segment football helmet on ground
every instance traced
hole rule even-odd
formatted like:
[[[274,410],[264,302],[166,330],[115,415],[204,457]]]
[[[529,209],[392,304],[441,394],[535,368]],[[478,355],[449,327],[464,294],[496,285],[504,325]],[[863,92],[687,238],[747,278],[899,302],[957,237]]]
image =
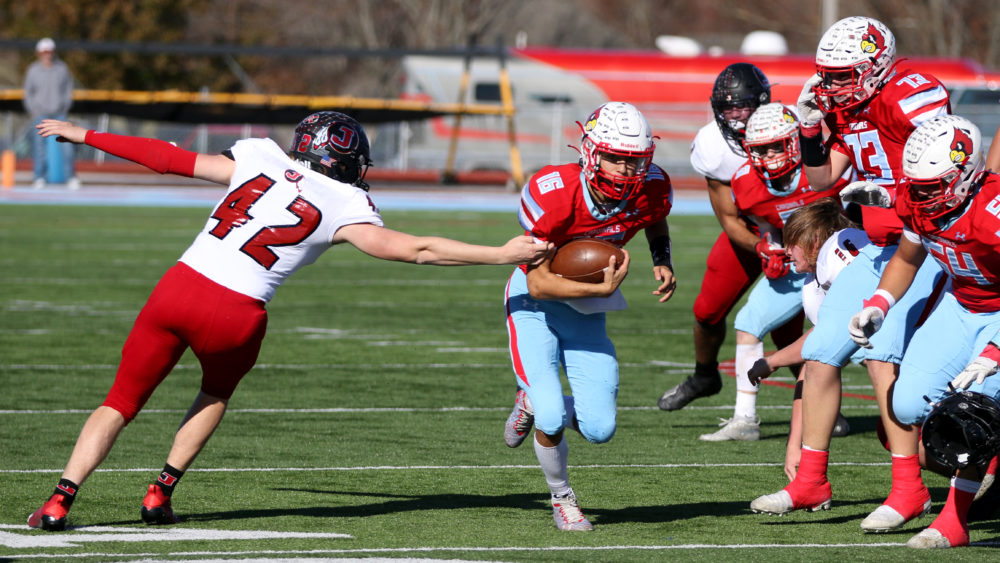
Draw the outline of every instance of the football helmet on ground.
[[[749,63],[735,63],[726,67],[716,78],[710,100],[716,122],[725,139],[733,151],[740,155],[744,155],[742,142],[747,119],[758,107],[771,102],[771,91],[769,81],[759,68]],[[748,109],[741,115],[725,115],[739,109]]]
[[[978,127],[967,119],[952,114],[933,118],[923,123],[910,134],[903,151],[903,177],[898,184],[897,193],[909,199],[911,205],[924,219],[931,220],[941,217],[963,203],[973,185],[981,180],[986,169],[981,144],[982,138]]]
[[[853,16],[841,20],[832,25],[823,35],[818,46],[816,56],[817,73],[820,79],[814,88],[819,105],[825,112],[842,111],[855,107],[872,97],[889,76],[895,61],[895,39],[889,28],[877,20],[867,17]]]
[[[364,178],[371,163],[370,144],[363,127],[354,119],[342,113],[331,111],[322,111],[309,115],[296,126],[289,153],[293,158],[308,165],[311,169],[335,180],[355,186],[367,191],[369,187]]]
[[[773,179],[789,173],[796,169],[801,161],[801,152],[799,146],[799,122],[793,111],[779,103],[770,103],[759,107],[751,116],[746,125],[744,145],[754,171],[763,179]]]
[[[936,404],[923,422],[921,434],[927,457],[948,468],[959,469],[971,466],[980,466],[989,462],[1000,450],[1000,403],[988,395],[969,391],[958,391],[948,395]]]
[[[654,154],[655,146],[649,124],[640,111],[632,105],[624,102],[608,102],[595,110],[583,125],[578,122],[582,130],[581,146],[581,165],[589,185],[595,190],[610,200],[617,202],[629,199],[642,184]],[[623,163],[625,174],[616,173],[602,168],[601,162]]]

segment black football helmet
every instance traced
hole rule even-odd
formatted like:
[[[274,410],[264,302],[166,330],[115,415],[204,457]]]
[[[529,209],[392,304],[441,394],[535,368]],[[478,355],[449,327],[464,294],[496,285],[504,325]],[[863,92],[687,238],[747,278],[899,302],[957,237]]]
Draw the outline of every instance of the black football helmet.
[[[311,169],[338,181],[353,185],[366,191],[370,188],[364,179],[371,162],[369,141],[363,127],[353,118],[342,113],[331,111],[322,111],[310,115],[301,121],[296,128],[289,152],[293,158],[308,163]]]
[[[771,103],[771,91],[769,81],[761,70],[753,64],[742,62],[729,65],[716,78],[710,100],[715,119],[721,132],[734,153],[745,156],[743,143],[746,121],[727,120],[724,114],[725,109],[750,107],[753,112],[761,105]]]
[[[927,457],[946,467],[953,469],[960,469],[971,466],[980,466],[990,461],[1000,450],[1000,403],[988,395],[969,391],[957,391],[948,395],[936,404],[926,418],[922,426],[922,439]]]

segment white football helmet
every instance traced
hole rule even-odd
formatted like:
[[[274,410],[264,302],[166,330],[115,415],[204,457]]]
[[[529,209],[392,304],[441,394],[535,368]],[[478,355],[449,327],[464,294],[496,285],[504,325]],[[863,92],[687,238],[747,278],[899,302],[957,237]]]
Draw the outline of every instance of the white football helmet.
[[[818,45],[816,56],[817,73],[822,79],[814,89],[819,105],[827,112],[842,111],[857,106],[870,98],[882,85],[888,77],[895,62],[895,41],[892,33],[887,26],[873,18],[854,16],[839,20],[825,32]]]
[[[773,179],[784,175],[796,169],[801,161],[801,153],[799,145],[799,123],[794,111],[780,103],[770,103],[759,107],[748,120],[745,133],[744,146],[754,170],[762,179]]]
[[[632,105],[624,102],[609,102],[596,109],[583,125],[578,122],[582,130],[581,167],[590,186],[613,201],[621,201],[629,198],[642,183],[653,157],[655,146],[649,124],[640,111]],[[602,160],[624,161],[628,175],[618,174],[601,168]]]
[[[936,219],[951,211],[965,200],[972,186],[981,180],[985,171],[985,162],[982,151],[980,129],[969,120],[956,115],[943,115],[926,121],[911,133],[904,147],[903,158],[903,172],[905,176],[900,182],[898,192],[908,198],[913,208],[926,219]]]

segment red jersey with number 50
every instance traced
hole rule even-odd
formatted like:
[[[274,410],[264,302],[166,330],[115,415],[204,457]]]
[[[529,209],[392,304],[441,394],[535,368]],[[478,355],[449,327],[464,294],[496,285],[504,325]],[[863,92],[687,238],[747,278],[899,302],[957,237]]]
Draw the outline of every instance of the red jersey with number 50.
[[[655,164],[651,164],[643,184],[632,198],[615,209],[605,213],[592,206],[580,165],[575,163],[556,166],[546,166],[530,178],[522,191],[519,220],[526,233],[538,239],[551,242],[557,247],[574,238],[587,237],[601,238],[622,248],[639,231],[665,218],[672,207],[673,194],[670,181],[666,173]]]
[[[303,266],[313,263],[332,243],[333,236],[341,226],[360,223],[383,225],[379,212],[363,190],[334,180],[296,163],[271,139],[245,139],[237,142],[231,150],[236,165],[227,194],[214,209],[204,228],[180,260],[209,279],[232,290],[266,302],[272,298],[275,290],[289,276]]]
[[[971,311],[977,313],[1000,311],[1000,175],[988,174],[987,180],[975,194],[971,195],[967,207],[957,218],[950,218],[941,230],[930,233],[925,232],[927,225],[914,219],[914,211],[905,197],[897,200],[896,208],[908,229],[920,235],[920,242],[952,280],[952,290],[959,303]]]
[[[936,116],[950,113],[949,94],[939,80],[928,74],[923,74],[911,69],[898,70],[874,97],[856,113],[848,112],[828,115],[827,123],[831,130],[832,148],[848,156],[861,179],[865,179],[885,187],[894,198],[896,182],[902,177],[902,152],[906,141],[912,131],[923,122]],[[897,243],[903,226],[892,209],[862,206],[864,228],[873,243],[883,246]]]
[[[731,184],[736,205],[741,213],[755,223],[762,237],[769,232],[773,242],[780,244],[782,240],[781,233],[786,218],[795,210],[816,200],[832,196],[838,199],[837,192],[848,183],[842,178],[835,185],[836,191],[818,192],[811,190],[805,174],[799,168],[798,176],[795,187],[786,192],[777,192],[772,190],[747,162],[734,174]]]

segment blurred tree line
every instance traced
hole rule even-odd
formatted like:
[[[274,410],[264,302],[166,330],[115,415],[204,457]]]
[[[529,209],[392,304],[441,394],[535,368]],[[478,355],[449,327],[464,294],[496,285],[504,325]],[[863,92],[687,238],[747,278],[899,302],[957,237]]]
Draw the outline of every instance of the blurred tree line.
[[[822,31],[821,0],[701,0],[348,0],[51,0],[47,2],[0,0],[0,39],[35,39],[45,36],[66,40],[290,47],[407,48],[422,49],[463,47],[474,34],[482,44],[514,46],[519,37],[528,44],[570,47],[652,49],[658,35],[683,35],[736,52],[744,35],[752,30],[769,30],[784,34],[791,52],[812,54]],[[209,91],[395,97],[402,86],[398,59],[333,56],[190,56],[130,53],[109,54],[67,50],[59,51],[84,89],[104,89]],[[883,20],[894,31],[900,55],[964,56],[994,69],[1000,61],[1000,7],[997,0],[838,0],[836,16],[867,15]],[[34,53],[24,51],[13,56],[5,78],[18,84]]]

